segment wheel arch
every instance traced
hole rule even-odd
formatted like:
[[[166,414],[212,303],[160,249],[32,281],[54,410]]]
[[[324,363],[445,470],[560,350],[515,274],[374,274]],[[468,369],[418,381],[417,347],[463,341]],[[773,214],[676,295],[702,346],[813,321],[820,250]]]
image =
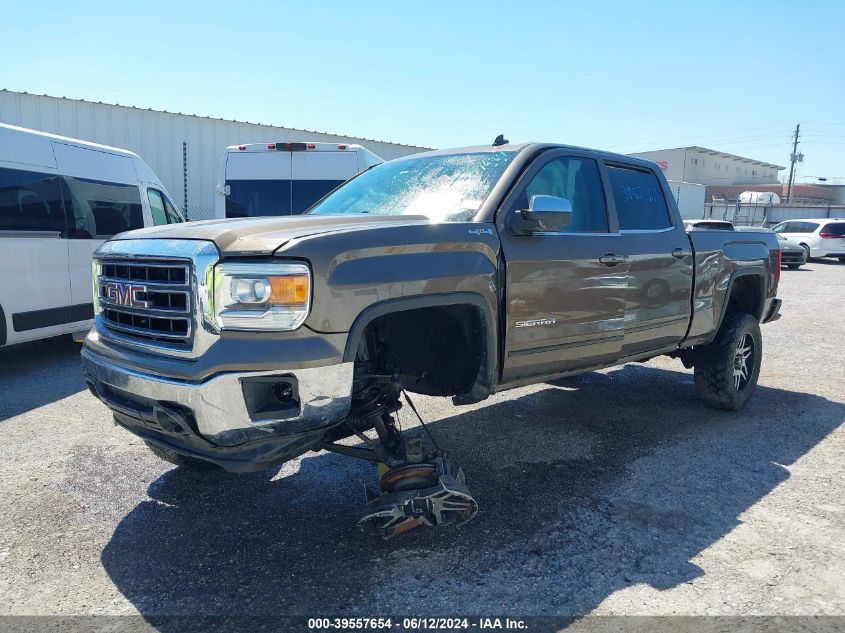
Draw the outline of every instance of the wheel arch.
[[[386,300],[370,305],[357,316],[349,332],[344,350],[343,362],[354,362],[357,356],[358,350],[367,328],[378,319],[392,314],[430,308],[461,307],[468,307],[476,312],[483,330],[484,340],[481,347],[481,365],[470,394],[473,399],[481,399],[493,393],[496,382],[498,362],[498,334],[497,323],[491,306],[482,295],[470,292],[455,292],[413,296]]]
[[[726,317],[730,313],[731,309],[739,306],[743,312],[748,312],[757,318],[758,322],[763,320],[763,313],[766,301],[766,284],[767,272],[761,267],[739,269],[730,276],[720,310],[720,315],[715,329],[716,333],[721,327]],[[749,298],[740,297],[740,292],[746,291],[749,287],[753,288],[753,295]]]

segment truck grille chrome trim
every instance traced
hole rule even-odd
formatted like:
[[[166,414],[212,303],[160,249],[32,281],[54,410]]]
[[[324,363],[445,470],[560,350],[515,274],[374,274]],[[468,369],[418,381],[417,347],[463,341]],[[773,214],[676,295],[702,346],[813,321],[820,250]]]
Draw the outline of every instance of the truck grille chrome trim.
[[[180,261],[166,262],[145,260],[142,255],[137,259],[99,259],[97,280],[98,298],[102,309],[102,323],[105,328],[146,341],[161,343],[189,348],[191,344],[192,324],[192,309],[190,293],[186,289],[190,287],[190,265]]]
[[[205,351],[217,337],[214,325],[205,318],[208,294],[206,285],[209,271],[220,258],[213,243],[190,240],[118,240],[105,243],[95,254],[95,290],[99,306],[95,325],[102,336],[119,345],[166,355],[196,357]]]

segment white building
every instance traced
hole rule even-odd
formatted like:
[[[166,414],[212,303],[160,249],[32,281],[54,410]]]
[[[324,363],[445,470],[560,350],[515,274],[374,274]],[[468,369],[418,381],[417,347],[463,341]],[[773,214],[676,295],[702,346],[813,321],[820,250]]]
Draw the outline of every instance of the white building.
[[[786,167],[697,146],[677,148],[634,153],[630,155],[653,161],[659,165],[669,180],[707,185],[760,184],[777,183],[778,173]]]
[[[101,103],[0,90],[0,122],[57,134],[134,151],[151,166],[175,200],[188,214],[191,219],[213,218],[216,177],[225,148],[230,145],[266,142],[318,141],[360,144],[386,160],[424,151],[428,148],[304,130]]]

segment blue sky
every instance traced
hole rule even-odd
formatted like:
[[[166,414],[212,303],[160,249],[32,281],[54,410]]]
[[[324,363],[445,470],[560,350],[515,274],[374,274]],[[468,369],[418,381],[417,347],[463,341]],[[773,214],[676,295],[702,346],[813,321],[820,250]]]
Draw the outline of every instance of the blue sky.
[[[305,128],[436,147],[486,143],[502,132],[511,140],[555,141],[625,152],[695,144],[785,165],[789,159],[791,130],[802,121],[802,181],[817,176],[845,179],[845,2],[550,2],[259,2],[49,2],[0,2],[4,25],[0,57],[0,88]]]

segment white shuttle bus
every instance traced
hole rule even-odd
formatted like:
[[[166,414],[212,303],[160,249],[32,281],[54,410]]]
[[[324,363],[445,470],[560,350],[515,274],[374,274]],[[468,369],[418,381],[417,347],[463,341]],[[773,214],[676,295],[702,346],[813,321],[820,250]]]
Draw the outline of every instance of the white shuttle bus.
[[[164,187],[147,164],[132,152],[8,125],[0,124],[0,346],[65,334],[87,331],[93,324],[91,271],[93,251],[106,239],[118,233],[138,228],[185,221]]]
[[[382,162],[382,159],[360,145],[318,142],[287,142],[283,143],[262,143],[230,146],[226,148],[219,170],[215,211],[215,218],[232,218],[293,215],[302,213],[323,196],[356,174]]]

